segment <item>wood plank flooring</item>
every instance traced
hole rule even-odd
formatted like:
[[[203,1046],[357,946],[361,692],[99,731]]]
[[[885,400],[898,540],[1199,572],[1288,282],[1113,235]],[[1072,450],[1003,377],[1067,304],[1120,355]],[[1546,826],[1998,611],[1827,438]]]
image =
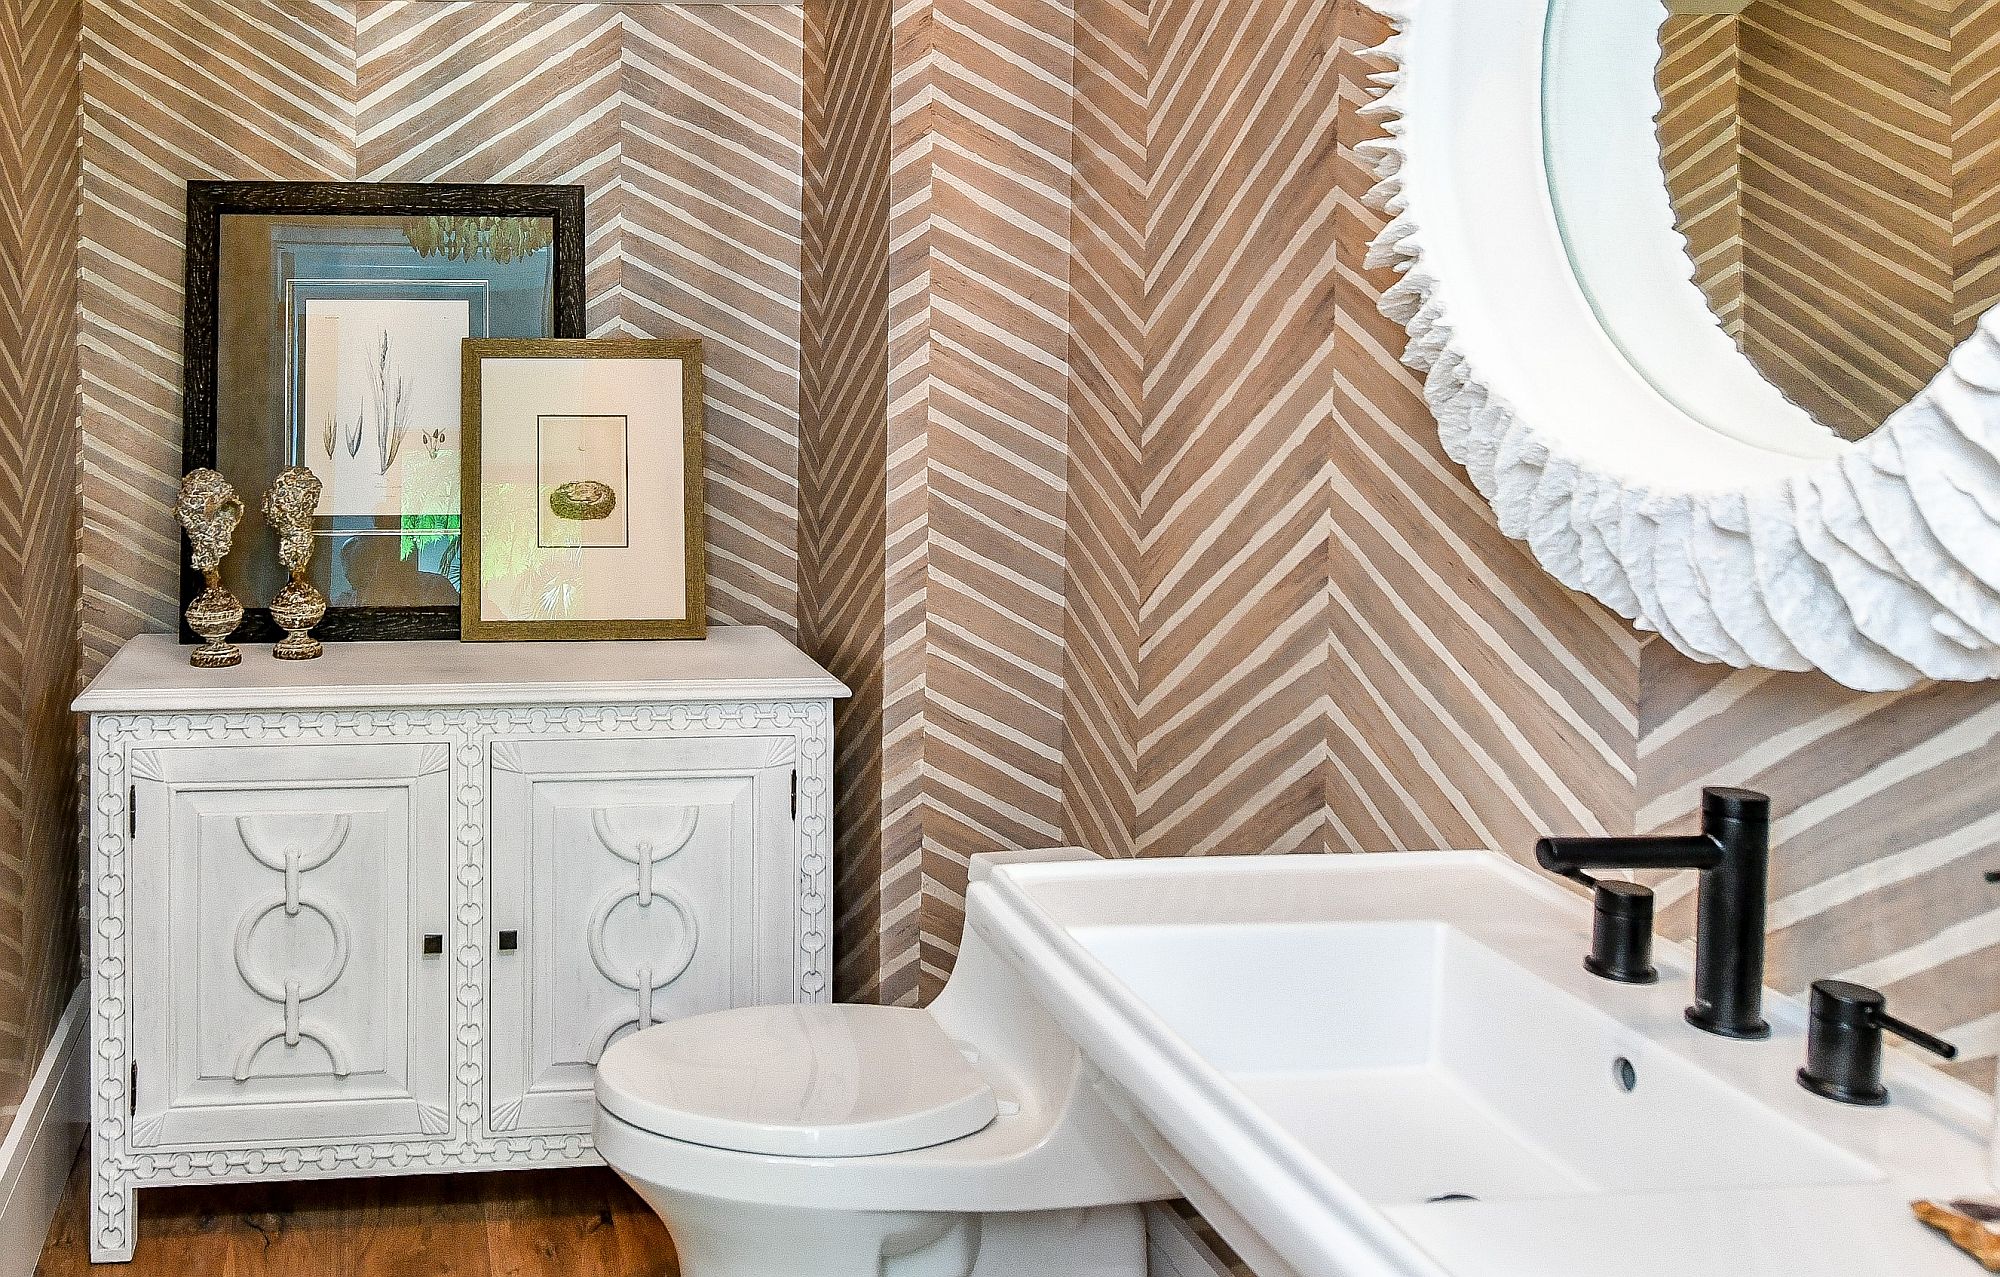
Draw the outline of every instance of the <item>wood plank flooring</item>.
[[[36,1277],[585,1277],[678,1277],[670,1241],[661,1223],[614,1173],[601,1168],[140,1190],[139,1237],[134,1263],[93,1268],[88,1259],[85,1163],[79,1158],[41,1258]]]

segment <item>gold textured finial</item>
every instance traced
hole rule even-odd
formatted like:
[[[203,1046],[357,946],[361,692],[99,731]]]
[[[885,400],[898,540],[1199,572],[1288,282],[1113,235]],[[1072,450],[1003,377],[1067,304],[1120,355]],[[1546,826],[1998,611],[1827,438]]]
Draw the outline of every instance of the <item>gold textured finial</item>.
[[[261,503],[265,519],[278,535],[280,563],[290,571],[290,579],[269,605],[274,621],[287,633],[272,652],[278,659],[303,660],[322,655],[323,646],[308,633],[324,616],[328,606],[324,594],[306,580],[306,570],[312,554],[312,522],[322,491],[321,481],[306,467],[291,467],[280,473]]]
[[[215,470],[203,468],[189,472],[182,481],[175,513],[190,542],[192,566],[204,576],[205,588],[188,606],[184,615],[190,628],[205,641],[191,652],[190,663],[197,668],[226,668],[241,664],[241,651],[227,641],[244,618],[244,608],[236,596],[221,583],[219,568],[232,546],[234,534],[245,512],[245,505],[228,481]]]

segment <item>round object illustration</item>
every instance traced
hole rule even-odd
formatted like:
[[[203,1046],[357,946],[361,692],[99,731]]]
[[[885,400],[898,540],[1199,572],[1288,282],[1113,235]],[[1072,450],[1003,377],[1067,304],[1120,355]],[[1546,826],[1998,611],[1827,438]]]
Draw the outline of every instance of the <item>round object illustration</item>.
[[[617,493],[611,486],[596,480],[579,480],[561,485],[552,491],[549,497],[549,506],[555,517],[576,522],[592,522],[608,519],[617,507]]]

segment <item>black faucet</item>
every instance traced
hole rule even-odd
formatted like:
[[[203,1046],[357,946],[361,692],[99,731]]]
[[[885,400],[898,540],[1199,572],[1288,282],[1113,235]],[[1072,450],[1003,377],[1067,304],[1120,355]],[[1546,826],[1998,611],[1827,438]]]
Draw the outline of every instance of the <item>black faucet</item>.
[[[1815,1095],[1844,1104],[1872,1106],[1887,1104],[1889,1096],[1882,1083],[1885,1030],[1948,1061],[1958,1058],[1958,1048],[1887,1013],[1886,998],[1876,990],[1846,981],[1831,979],[1815,982],[1811,990],[1806,1066],[1797,1072],[1800,1084]]]
[[[1701,834],[1681,836],[1543,838],[1536,845],[1537,860],[1546,870],[1595,885],[1583,871],[1594,869],[1672,870],[1694,869],[1702,872],[1698,906],[1694,1002],[1685,1015],[1694,1027],[1726,1037],[1748,1039],[1766,1038],[1771,1031],[1761,1012],[1764,971],[1770,800],[1766,795],[1743,789],[1715,787],[1703,790]]]

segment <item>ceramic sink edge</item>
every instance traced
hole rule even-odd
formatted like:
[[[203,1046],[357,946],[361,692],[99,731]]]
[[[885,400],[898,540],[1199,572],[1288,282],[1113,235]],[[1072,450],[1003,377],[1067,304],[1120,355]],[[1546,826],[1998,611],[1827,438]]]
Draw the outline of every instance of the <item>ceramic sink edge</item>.
[[[1589,900],[1494,852],[1448,851],[1331,858],[1252,858],[1010,866],[980,888],[968,921],[1009,953],[1124,1103],[1189,1170],[1204,1177],[1203,1190],[1217,1194],[1301,1273],[1364,1277],[1426,1277],[1477,1270],[1442,1266],[1390,1209],[1368,1201],[1272,1123],[1087,950],[1034,898],[1036,885],[1187,876],[1213,878],[1338,874],[1423,867],[1470,869],[1496,875],[1506,888],[1533,897],[1563,916],[1566,943],[1587,944]],[[1988,1129],[1992,1108],[1980,1091],[1892,1051],[1887,1072],[1904,1106],[1950,1124],[1950,1138]],[[1794,1107],[1777,1106],[1780,1115],[1846,1149],[1853,1146],[1804,1119],[1789,1093],[1743,1087],[1740,1066],[1720,1070],[1693,1062],[1727,1085],[1768,1102],[1775,1095]],[[1771,992],[1766,1013],[1776,1025],[1797,1033],[1806,1017],[1798,1000]],[[1661,965],[1692,966],[1686,946],[1661,943]],[[1675,1054],[1688,1059],[1691,1049],[1682,1042]]]

